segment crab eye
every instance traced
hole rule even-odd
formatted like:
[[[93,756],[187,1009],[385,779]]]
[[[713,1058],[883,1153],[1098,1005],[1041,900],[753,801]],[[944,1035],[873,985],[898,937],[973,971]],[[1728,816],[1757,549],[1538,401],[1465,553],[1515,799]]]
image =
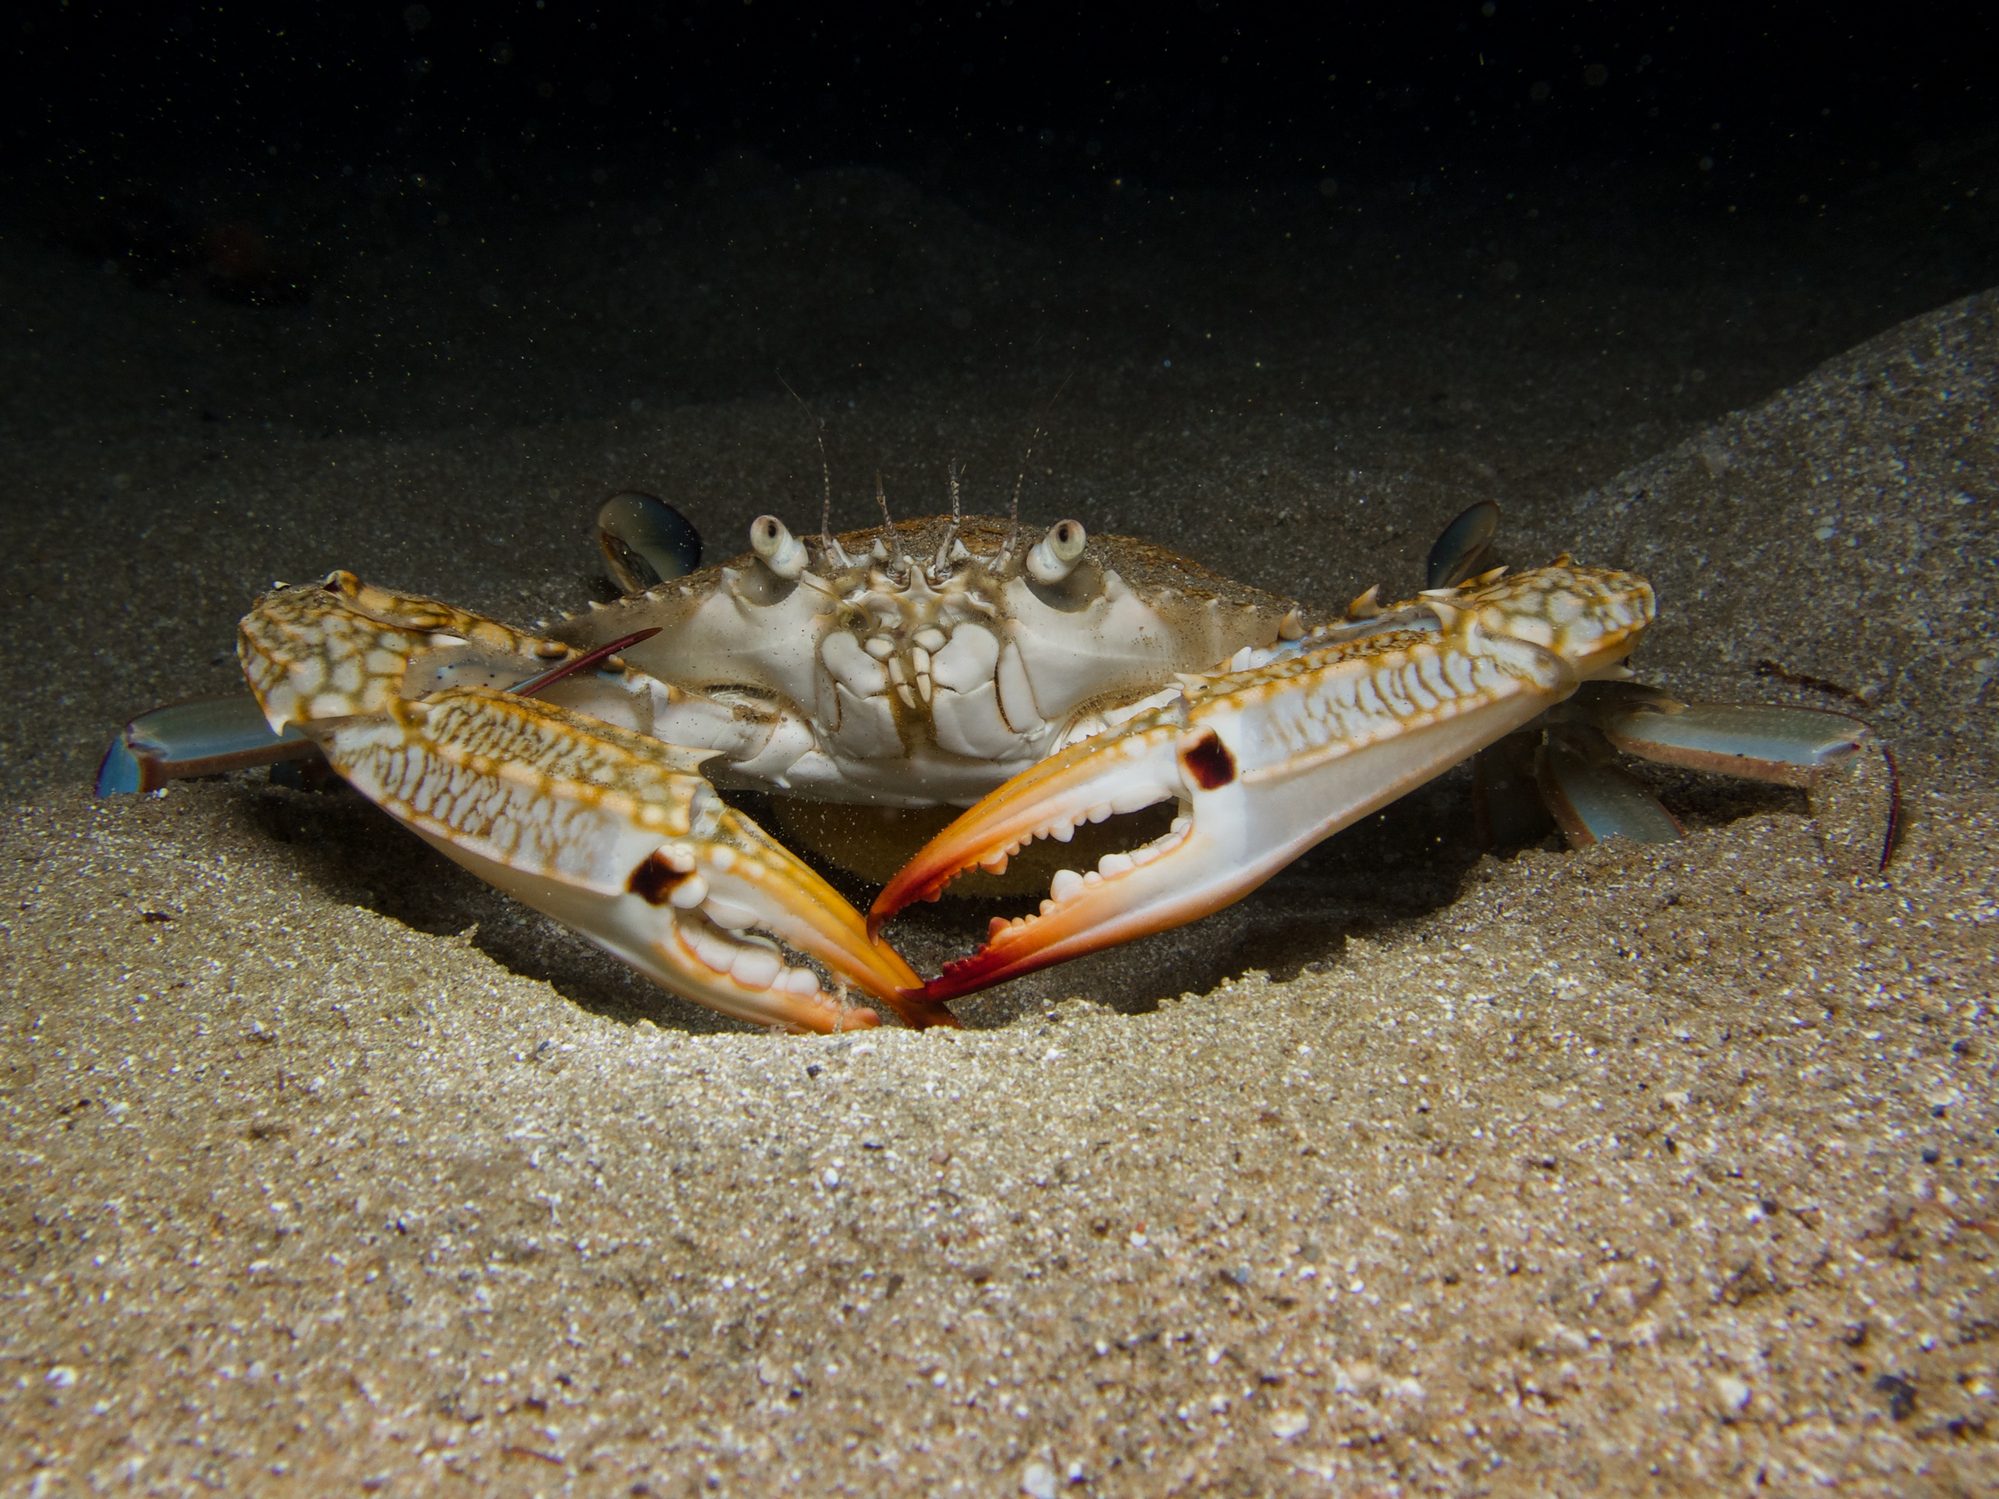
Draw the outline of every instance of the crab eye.
[[[1050,585],[1062,582],[1070,575],[1083,555],[1087,539],[1087,532],[1080,521],[1066,519],[1056,523],[1030,551],[1026,560],[1026,570],[1035,581]]]
[[[765,514],[752,522],[750,540],[755,555],[775,577],[788,581],[794,579],[804,570],[807,560],[805,548],[789,531],[782,521],[773,515]]]
[[[701,543],[695,527],[672,506],[648,493],[629,491],[610,495],[597,515],[598,542],[612,578],[626,595],[643,593],[662,582],[690,574],[700,565]]]

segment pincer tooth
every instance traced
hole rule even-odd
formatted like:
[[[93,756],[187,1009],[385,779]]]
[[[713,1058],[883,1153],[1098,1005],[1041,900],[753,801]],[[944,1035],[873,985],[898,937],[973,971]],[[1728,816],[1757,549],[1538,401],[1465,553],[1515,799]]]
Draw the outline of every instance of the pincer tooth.
[[[922,996],[921,979],[892,948],[869,935],[859,913],[818,874],[746,817],[730,809],[715,832],[717,858],[708,861],[708,881],[726,905],[753,912],[753,926],[825,964],[829,970],[883,1002],[913,1028],[957,1024],[948,1010]],[[714,871],[714,864],[726,864],[726,871]]]
[[[1149,715],[1108,734],[1080,742],[1005,782],[946,828],[914,855],[875,899],[868,921],[870,932],[878,931],[895,913],[919,900],[935,898],[957,875],[1044,836],[1064,837],[1097,806],[1108,803],[1144,808],[1177,793],[1182,782],[1173,755],[1179,727],[1168,717]]]
[[[704,904],[705,914],[718,925],[731,930],[746,930],[757,924],[760,913],[754,906],[710,895]]]
[[[738,948],[730,964],[729,973],[734,980],[751,989],[768,989],[784,971],[782,960],[774,950],[765,947],[744,945]]]

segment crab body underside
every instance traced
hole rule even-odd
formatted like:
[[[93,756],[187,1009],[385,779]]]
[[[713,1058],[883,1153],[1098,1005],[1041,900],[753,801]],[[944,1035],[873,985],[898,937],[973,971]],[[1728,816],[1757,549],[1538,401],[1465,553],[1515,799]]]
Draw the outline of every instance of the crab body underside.
[[[210,710],[226,751],[204,742],[197,709],[159,710],[132,723],[107,756],[99,790],[128,789],[310,746],[381,808],[487,881],[568,924],[664,986],[725,1013],[787,1029],[825,1031],[877,1023],[874,1009],[848,1002],[849,984],[915,1026],[956,1023],[944,1001],[1067,958],[1192,920],[1239,898],[1317,842],[1507,736],[1535,725],[1534,774],[1570,838],[1672,836],[1671,818],[1605,763],[1608,745],[1672,763],[1806,785],[1852,755],[1868,733],[1855,719],[1804,710],[1683,704],[1618,680],[1654,612],[1651,587],[1632,574],[1571,563],[1467,578],[1497,515],[1476,505],[1444,533],[1424,593],[1384,607],[1372,591],[1325,619],[1129,537],[1091,538],[1072,520],[1029,539],[1010,521],[941,516],[838,537],[796,538],[772,516],[755,521],[746,557],[679,576],[675,560],[630,575],[619,559],[666,527],[685,563],[692,532],[670,507],[623,495],[603,512],[606,551],[630,595],[530,634],[435,601],[363,585],[349,573],[267,594],[242,622],[240,655],[257,707]],[[993,922],[984,946],[926,983],[879,936],[882,923],[973,867],[999,871],[1024,845],[1162,803],[1174,812],[1166,833],[1083,871],[1062,869],[1035,915]],[[723,797],[733,788],[876,805],[968,807],[891,878],[866,920],[817,873]]]

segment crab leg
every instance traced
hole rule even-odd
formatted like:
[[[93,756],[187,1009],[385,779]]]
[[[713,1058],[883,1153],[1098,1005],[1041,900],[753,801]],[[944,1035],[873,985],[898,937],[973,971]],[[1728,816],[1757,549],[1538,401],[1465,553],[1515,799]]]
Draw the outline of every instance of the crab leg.
[[[1541,804],[1552,817],[1571,847],[1586,847],[1610,837],[1653,843],[1671,843],[1684,836],[1684,827],[1673,813],[1638,781],[1613,763],[1614,755],[1601,736],[1552,729],[1531,753],[1534,786]]]
[[[1843,714],[1782,706],[1683,702],[1655,689],[1629,683],[1592,683],[1558,712],[1534,758],[1534,776],[1542,800],[1571,846],[1583,847],[1612,836],[1647,842],[1672,842],[1684,833],[1680,823],[1651,793],[1612,762],[1616,752],[1689,770],[1811,789],[1850,762],[1872,736],[1867,724]]]
[[[1809,788],[1860,750],[1873,737],[1869,726],[1854,717],[1820,710],[1767,705],[1684,702],[1656,690],[1629,684],[1605,684],[1578,698],[1577,714],[1605,737],[1616,750],[1658,763],[1716,774]]]
[[[357,789],[455,861],[517,898],[562,921],[652,979],[711,1008],[765,1025],[821,1032],[872,1025],[876,1016],[825,992],[812,968],[786,963],[779,941],[887,1003],[911,1025],[954,1024],[947,1010],[923,997],[918,978],[890,948],[871,940],[858,913],[824,880],[722,799],[698,771],[709,750],[680,747],[585,713],[492,685],[494,679],[517,683],[525,668],[566,655],[567,649],[430,601],[369,589],[338,573],[324,585],[269,594],[243,622],[242,649],[246,675],[274,728],[295,723]]]
[[[1635,576],[1560,563],[1519,576],[1433,592],[1395,609],[1391,628],[1297,652],[1261,668],[1192,680],[1183,696],[1108,733],[1074,746],[998,788],[919,851],[873,905],[871,931],[916,899],[934,898],[960,871],[997,862],[1038,836],[1066,837],[1075,825],[1175,798],[1181,811],[1166,837],[1128,854],[1111,854],[1092,872],[1058,874],[1038,915],[994,923],[985,946],[925,985],[925,996],[940,1001],[1101,947],[1191,921],[1237,899],[1318,842],[1515,730],[1574,692],[1582,680],[1616,671],[1653,616],[1651,588]]]
[[[257,699],[247,693],[198,699],[153,709],[128,722],[110,744],[100,762],[94,788],[96,797],[153,792],[178,779],[219,775],[319,755],[319,747],[293,724],[274,734]],[[563,662],[513,686],[510,691],[530,695],[548,685],[583,670],[658,631],[642,631]]]
[[[93,788],[98,797],[153,792],[175,779],[214,775],[315,755],[317,747],[294,727],[274,736],[256,699],[240,694],[199,699],[150,710],[127,723],[107,747]],[[703,546],[696,528],[676,508],[649,494],[627,491],[610,495],[597,514],[597,542],[613,579],[627,594],[640,593],[664,580],[684,576],[699,566]],[[572,671],[590,663],[570,660],[562,665]],[[512,690],[533,692],[533,683],[518,683]]]
[[[211,775],[314,755],[315,746],[292,728],[277,736],[268,726],[260,706],[246,694],[192,700],[151,710],[129,721],[108,746],[100,762],[94,789],[97,797],[154,792],[174,779]]]

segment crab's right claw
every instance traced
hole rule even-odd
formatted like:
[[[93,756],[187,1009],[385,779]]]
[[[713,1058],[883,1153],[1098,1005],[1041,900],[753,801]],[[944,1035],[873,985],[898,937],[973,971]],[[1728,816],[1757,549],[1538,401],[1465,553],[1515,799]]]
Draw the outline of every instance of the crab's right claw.
[[[1291,654],[1267,666],[1196,681],[1183,698],[1065,751],[998,788],[921,849],[874,903],[872,930],[914,900],[933,898],[964,869],[995,864],[1037,837],[1065,838],[1076,825],[1174,798],[1180,812],[1167,836],[1129,853],[1111,854],[1089,873],[1059,873],[1038,915],[994,923],[985,946],[926,985],[927,997],[941,1001],[1089,951],[1195,920],[1244,895],[1311,846],[1510,733],[1572,693],[1581,680],[1616,670],[1652,617],[1651,589],[1628,574],[1560,565],[1399,605],[1388,629]]]
[[[816,960],[837,978],[882,1001],[913,1027],[956,1024],[949,1011],[923,995],[918,977],[892,949],[870,938],[859,913],[818,874],[718,796],[690,763],[670,763],[659,743],[535,699],[484,688],[452,688],[420,701],[395,700],[386,713],[321,731],[328,758],[344,778],[455,861],[498,888],[563,922],[662,985],[718,1011],[779,1029],[825,1032],[874,1025],[876,1013],[826,992],[813,968],[785,957],[785,948]]]
[[[337,573],[324,584],[268,594],[242,623],[240,645],[246,676],[274,731],[295,724],[357,790],[454,860],[490,883],[566,924],[662,985],[720,1012],[778,1028],[824,1032],[875,1025],[876,1013],[828,992],[802,956],[882,1002],[913,1026],[956,1024],[947,1009],[923,996],[919,978],[893,950],[871,939],[859,914],[827,882],[720,797],[699,770],[705,755],[521,692],[522,675],[570,651],[431,601],[388,593]]]

